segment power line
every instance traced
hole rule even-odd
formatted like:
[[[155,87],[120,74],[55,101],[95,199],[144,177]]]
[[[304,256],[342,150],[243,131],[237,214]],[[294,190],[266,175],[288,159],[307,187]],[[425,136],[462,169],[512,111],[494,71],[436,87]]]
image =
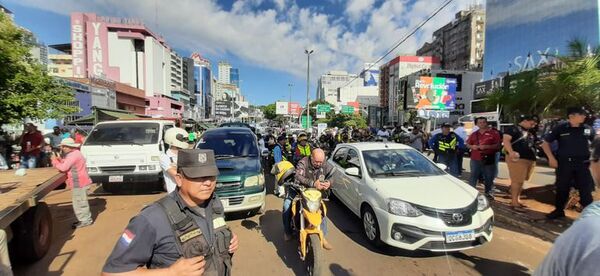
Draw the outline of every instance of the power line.
[[[389,50],[382,56],[373,63],[366,69],[364,69],[355,77],[339,88],[344,88],[354,81],[364,72],[368,71],[386,57],[390,54],[403,43],[412,36],[427,23],[440,12],[454,0],[448,0],[444,3],[424,20],[418,25],[409,33],[398,42]]]

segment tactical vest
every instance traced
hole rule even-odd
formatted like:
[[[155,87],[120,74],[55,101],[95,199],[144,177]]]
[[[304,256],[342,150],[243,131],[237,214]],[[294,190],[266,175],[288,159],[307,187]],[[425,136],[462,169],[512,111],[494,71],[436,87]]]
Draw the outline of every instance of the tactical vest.
[[[214,239],[212,246],[207,240],[204,234],[195,221],[185,213],[175,199],[167,195],[158,201],[159,206],[163,209],[169,220],[175,237],[177,249],[181,257],[190,258],[200,256],[204,256],[206,262],[205,267],[204,275],[216,276],[231,275],[232,267],[232,256],[229,252],[229,247],[232,237],[232,233],[226,224],[224,218],[224,208],[217,202],[213,202],[212,206],[213,216]],[[214,195],[212,200],[218,201]]]
[[[307,145],[303,147],[299,145],[297,147],[299,156],[304,157],[306,157],[311,155],[311,149],[310,145],[307,144]]]
[[[438,150],[443,153],[451,153],[455,151],[456,151],[458,141],[456,136],[453,132],[447,136],[443,136],[442,134],[438,142]]]

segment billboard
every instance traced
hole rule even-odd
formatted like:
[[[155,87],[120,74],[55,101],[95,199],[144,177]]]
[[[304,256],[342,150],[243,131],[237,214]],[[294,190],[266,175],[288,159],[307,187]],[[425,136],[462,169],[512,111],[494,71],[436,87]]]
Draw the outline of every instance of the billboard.
[[[231,109],[231,102],[229,101],[215,101],[215,115],[219,117],[231,117],[232,114]]]
[[[369,70],[364,72],[364,76],[363,77],[364,81],[363,86],[378,86],[378,83],[380,71],[379,70],[371,69]]]
[[[415,82],[415,84],[407,94],[411,94],[407,96],[407,107],[419,109],[440,110],[448,110],[455,109],[456,105],[456,101],[455,96],[457,83],[456,79],[435,77],[419,77]]]
[[[302,109],[299,103],[295,102],[290,102],[289,105],[289,110],[288,108],[289,115],[296,116],[300,116]]]
[[[244,101],[236,101],[234,102],[233,103],[233,109],[234,117],[237,118],[245,118],[249,117],[250,110],[249,107],[249,103]]]
[[[279,115],[286,115],[288,114],[289,106],[288,102],[276,102],[276,114]]]
[[[488,96],[494,92],[497,89],[501,88],[503,84],[501,78],[496,78],[494,79],[493,79],[477,83],[474,84],[474,99],[479,99],[484,98]]]

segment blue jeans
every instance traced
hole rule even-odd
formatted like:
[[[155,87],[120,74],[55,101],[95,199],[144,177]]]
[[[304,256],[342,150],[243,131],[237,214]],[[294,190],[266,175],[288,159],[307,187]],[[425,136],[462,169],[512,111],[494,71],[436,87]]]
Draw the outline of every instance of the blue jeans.
[[[458,166],[458,159],[455,153],[450,153],[452,154],[440,154],[439,153],[437,162],[440,163],[445,164],[448,168],[448,172],[455,177],[459,175]]]
[[[297,193],[294,189],[289,189],[284,200],[283,205],[282,217],[283,221],[284,230],[285,234],[290,235],[292,234],[292,229],[291,224],[292,214],[291,205],[294,198],[296,197]],[[324,216],[322,222],[320,226],[322,231],[324,235],[327,235],[328,230],[327,229],[327,223],[326,216]]]
[[[24,168],[36,168],[37,166],[37,158],[36,156],[28,155],[24,155],[22,156],[21,157],[21,167]]]
[[[494,179],[494,175],[496,167],[495,164],[487,165],[483,165],[483,161],[475,160],[471,159],[470,163],[471,171],[471,176],[469,184],[475,188],[480,176],[483,176],[485,188],[485,194],[493,194]]]
[[[499,170],[499,163],[501,155],[501,152],[496,152],[495,159],[495,165],[494,178],[498,178]]]

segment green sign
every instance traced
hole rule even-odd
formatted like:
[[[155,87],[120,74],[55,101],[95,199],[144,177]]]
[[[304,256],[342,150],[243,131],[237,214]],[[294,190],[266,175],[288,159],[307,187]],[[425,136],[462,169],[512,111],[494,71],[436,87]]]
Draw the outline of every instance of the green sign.
[[[307,116],[305,115],[304,114],[301,118],[301,122],[302,128],[307,128]],[[308,120],[308,127],[312,126],[312,119],[309,115]]]
[[[341,111],[342,114],[352,114],[356,111],[355,110],[354,106],[344,105],[343,104]]]
[[[321,104],[317,105],[317,113],[326,113],[330,112],[331,108],[331,106],[327,104]]]

